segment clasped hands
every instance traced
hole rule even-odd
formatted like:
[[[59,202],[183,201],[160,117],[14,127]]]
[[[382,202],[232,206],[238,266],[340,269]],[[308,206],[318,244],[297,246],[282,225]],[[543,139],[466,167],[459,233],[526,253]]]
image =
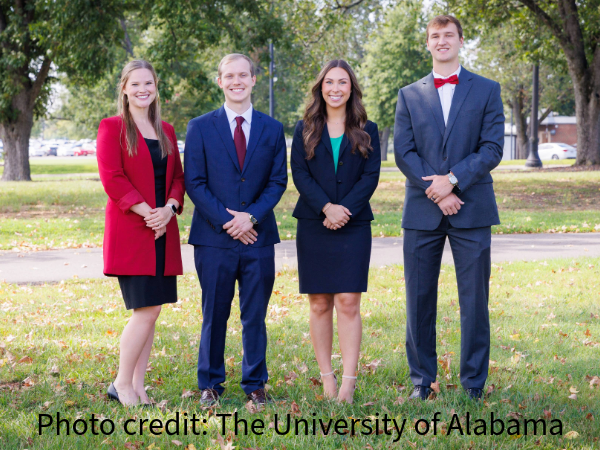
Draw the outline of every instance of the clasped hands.
[[[328,203],[323,207],[323,211],[326,216],[326,218],[323,223],[324,226],[331,230],[336,230],[342,227],[349,221],[352,214],[347,208],[342,205]]]
[[[233,219],[223,225],[223,229],[227,230],[227,233],[235,240],[239,240],[246,245],[256,243],[258,234],[253,228],[254,224],[250,220],[250,214],[245,212],[239,212],[226,208],[227,212],[233,216]]]
[[[445,215],[450,215],[457,214],[464,202],[461,201],[452,191],[454,187],[450,182],[448,176],[444,175],[432,175],[421,178],[425,181],[432,181],[432,184],[427,188],[425,192],[428,198],[434,201],[440,208]]]
[[[166,227],[170,221],[173,216],[170,206],[163,206],[165,207],[150,209],[147,215],[144,219],[146,222],[146,226],[151,228],[155,233],[155,240],[159,238],[166,233]]]

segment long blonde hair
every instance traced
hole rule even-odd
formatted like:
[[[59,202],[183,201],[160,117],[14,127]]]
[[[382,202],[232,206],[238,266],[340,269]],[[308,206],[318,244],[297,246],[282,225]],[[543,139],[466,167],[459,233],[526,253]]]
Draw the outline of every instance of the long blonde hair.
[[[158,78],[152,65],[148,62],[144,60],[132,60],[126,64],[122,71],[118,88],[118,114],[122,117],[123,121],[128,154],[131,158],[137,153],[138,135],[138,130],[134,120],[129,109],[129,102],[128,97],[124,90],[132,71],[139,69],[148,69],[152,74],[156,86],[158,86]],[[163,131],[162,123],[159,96],[157,91],[156,97],[149,107],[149,118],[157,136],[163,158],[172,153],[172,143]]]

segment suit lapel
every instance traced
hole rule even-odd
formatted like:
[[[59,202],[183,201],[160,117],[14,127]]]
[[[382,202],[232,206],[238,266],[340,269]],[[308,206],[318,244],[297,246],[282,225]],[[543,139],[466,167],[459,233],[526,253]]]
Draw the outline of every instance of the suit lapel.
[[[344,133],[341,144],[340,143],[340,148],[338,160],[341,160],[343,154],[345,150],[349,147],[350,147],[350,143],[349,138],[348,138],[346,133]]]
[[[326,148],[329,152],[332,157],[333,157],[333,151],[330,139],[330,136],[328,132],[327,124],[325,124],[323,130],[321,138],[322,143],[324,144]]]
[[[422,87],[424,95],[428,102],[433,113],[434,118],[440,132],[443,137],[446,128],[444,123],[443,112],[439,95],[438,91],[434,84],[434,78],[432,72],[428,76],[423,79]]]
[[[444,135],[443,143],[442,147],[445,146],[446,142],[460,110],[472,86],[472,74],[463,68],[462,67],[459,76],[459,84],[455,88],[449,113],[448,120]]]
[[[250,135],[242,172],[243,173],[249,165],[250,160],[252,156],[255,151],[263,130],[264,126],[264,122],[261,113],[253,109],[252,114],[252,120],[250,128]]]
[[[224,107],[222,107],[216,111],[213,120],[213,122],[222,141],[237,170],[241,173],[239,163],[235,146],[231,132],[231,130]]]

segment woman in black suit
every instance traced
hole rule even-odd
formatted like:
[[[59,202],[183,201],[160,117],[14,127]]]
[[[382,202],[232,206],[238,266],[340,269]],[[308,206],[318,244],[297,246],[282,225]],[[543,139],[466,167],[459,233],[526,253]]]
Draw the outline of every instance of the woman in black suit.
[[[332,60],[324,66],[312,88],[303,119],[297,124],[292,145],[291,166],[294,183],[300,194],[293,216],[297,219],[297,246],[300,292],[308,294],[310,303],[310,333],[326,396],[352,403],[362,332],[360,309],[361,292],[367,292],[368,274],[371,249],[371,222],[374,218],[368,201],[378,185],[381,158],[377,125],[369,121],[361,100],[362,94],[355,75],[348,63],[342,60]],[[343,360],[342,385],[337,393],[337,382],[331,364],[334,306],[337,312],[339,341]]]

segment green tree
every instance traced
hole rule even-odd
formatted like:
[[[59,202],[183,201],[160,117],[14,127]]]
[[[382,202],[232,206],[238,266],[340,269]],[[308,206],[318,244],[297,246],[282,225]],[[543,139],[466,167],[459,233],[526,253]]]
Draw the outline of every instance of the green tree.
[[[574,91],[578,141],[577,164],[587,165],[600,164],[600,53],[598,45],[600,41],[600,0],[450,0],[448,3],[459,16],[479,21],[480,27],[496,26],[511,20],[530,41],[540,40],[544,35],[542,31],[546,31],[553,36],[548,44],[558,46],[564,54]]]
[[[0,0],[0,114],[0,135],[4,143],[5,163],[2,180],[30,180],[28,149],[34,117],[42,115],[47,108],[51,84],[56,78],[50,74],[53,66],[82,83],[97,79],[112,64],[114,43],[124,35],[118,21],[128,3],[121,0],[105,0],[101,2],[92,2],[85,0],[23,0],[15,2]]]
[[[421,0],[407,0],[390,9],[381,25],[370,37],[369,41],[365,47],[366,56],[360,72],[363,80],[365,104],[370,119],[377,123],[380,131],[382,159],[387,159],[387,146],[390,133],[394,123],[396,103],[399,89],[418,80],[431,71],[431,57],[426,48],[425,28],[427,23],[423,11],[423,4]]]
[[[527,159],[530,130],[526,119],[531,113],[532,64],[540,64],[540,104],[542,111],[538,118],[540,124],[552,111],[569,114],[574,114],[574,99],[572,83],[567,71],[566,62],[562,53],[553,46],[547,46],[550,36],[532,43],[523,35],[518,26],[509,23],[486,29],[480,34],[469,65],[476,73],[499,82],[502,87],[502,98],[508,113],[512,112],[517,133],[516,159]]]

